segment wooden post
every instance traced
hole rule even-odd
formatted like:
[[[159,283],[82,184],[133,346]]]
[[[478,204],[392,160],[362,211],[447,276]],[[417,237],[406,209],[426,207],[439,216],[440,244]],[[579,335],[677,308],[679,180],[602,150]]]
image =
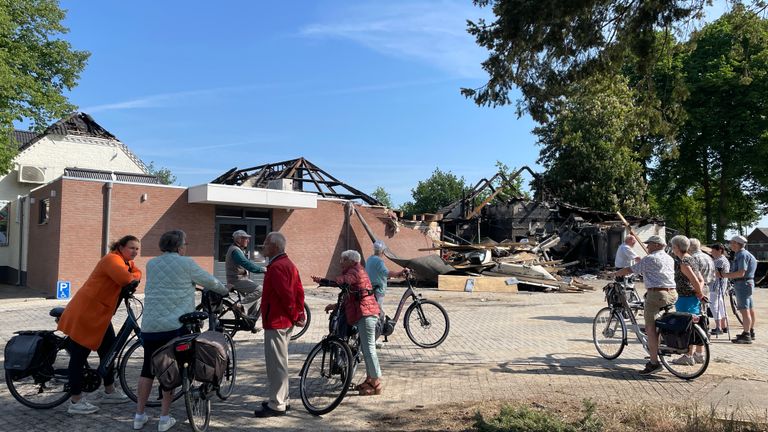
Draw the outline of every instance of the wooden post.
[[[637,241],[641,246],[641,247],[647,255],[648,251],[645,245],[639,237],[633,230],[630,225],[620,212],[617,211],[617,214],[625,226],[625,227],[629,228],[630,235],[632,235]]]

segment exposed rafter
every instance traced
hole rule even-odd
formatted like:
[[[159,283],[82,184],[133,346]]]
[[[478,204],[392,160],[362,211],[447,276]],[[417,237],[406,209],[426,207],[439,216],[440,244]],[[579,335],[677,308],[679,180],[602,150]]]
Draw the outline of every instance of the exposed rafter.
[[[383,205],[378,200],[342,182],[304,158],[291,160],[268,164],[242,169],[233,168],[212,181],[212,183],[263,188],[267,188],[270,181],[284,179],[292,180],[294,191],[311,192],[327,198],[339,198],[349,200],[360,200],[370,205]]]

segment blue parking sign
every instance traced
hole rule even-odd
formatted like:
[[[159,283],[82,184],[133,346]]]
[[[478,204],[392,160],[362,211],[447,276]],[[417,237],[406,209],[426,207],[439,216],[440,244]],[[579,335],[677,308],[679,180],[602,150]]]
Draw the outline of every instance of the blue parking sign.
[[[70,281],[57,281],[56,299],[69,299],[70,295],[70,288],[71,286]]]

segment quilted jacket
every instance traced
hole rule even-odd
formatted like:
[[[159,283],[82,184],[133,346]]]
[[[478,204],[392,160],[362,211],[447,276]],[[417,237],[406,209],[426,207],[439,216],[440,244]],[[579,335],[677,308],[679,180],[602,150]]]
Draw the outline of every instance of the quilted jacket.
[[[133,261],[126,262],[118,252],[110,252],[101,259],[83,286],[77,290],[75,295],[68,304],[58,324],[58,329],[67,335],[81,346],[94,350],[98,349],[115,312],[121,288],[134,280],[141,280],[142,272],[136,268]]]
[[[373,288],[364,267],[359,262],[354,265],[345,269],[341,275],[336,278],[336,282],[340,285],[345,284],[350,286],[350,294],[346,299],[344,303],[346,317],[349,324],[354,325],[360,318],[370,316],[378,316],[381,311],[373,293]]]
[[[273,258],[267,267],[267,271],[264,278],[261,311],[264,330],[286,329],[292,327],[294,323],[298,321],[299,317],[304,311],[304,292],[298,270],[294,264],[284,253]]]
[[[167,252],[147,262],[147,269],[143,316],[141,330],[149,333],[170,331],[180,328],[181,324],[178,319],[181,315],[195,311],[195,286],[198,285],[223,295],[228,293],[227,288],[213,276],[200,267],[192,258],[183,256],[173,252]]]

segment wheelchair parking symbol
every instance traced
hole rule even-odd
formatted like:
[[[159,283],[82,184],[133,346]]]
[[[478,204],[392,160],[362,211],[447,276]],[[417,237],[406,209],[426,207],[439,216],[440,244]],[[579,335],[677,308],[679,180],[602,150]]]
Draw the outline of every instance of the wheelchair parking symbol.
[[[69,281],[58,281],[57,284],[57,296],[56,294],[57,299],[69,299],[70,295],[70,287],[71,285]]]

